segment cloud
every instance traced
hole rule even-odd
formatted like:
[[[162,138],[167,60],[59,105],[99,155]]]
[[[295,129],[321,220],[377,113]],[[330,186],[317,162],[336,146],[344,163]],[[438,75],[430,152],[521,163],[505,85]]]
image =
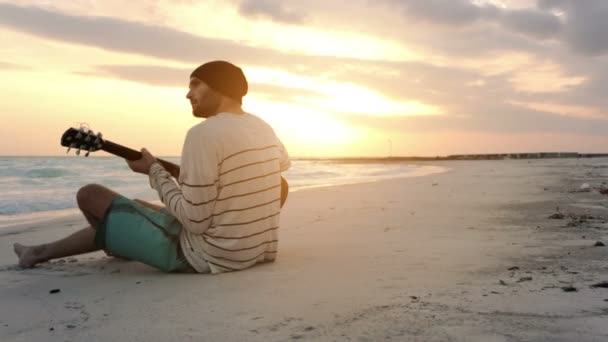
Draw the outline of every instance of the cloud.
[[[514,9],[498,7],[492,4],[478,5],[466,0],[431,0],[427,1],[407,0],[385,0],[390,6],[396,6],[401,9],[407,21],[425,22],[433,26],[451,28],[457,28],[461,30],[477,25],[492,30],[492,24],[497,24],[513,33],[521,34],[529,38],[537,40],[556,40],[566,43],[577,53],[590,56],[599,56],[608,52],[608,39],[605,38],[608,31],[608,1],[602,0],[539,0],[536,5],[531,7]],[[459,35],[457,30],[453,35]]]
[[[401,6],[406,17],[410,20],[429,22],[433,24],[445,26],[467,26],[480,21],[497,23],[515,32],[542,39],[554,37],[559,31],[561,27],[561,22],[552,12],[539,10],[535,8],[513,9],[504,9],[490,3],[482,5],[477,5],[468,0],[430,0],[426,1],[408,0],[386,0],[391,4]]]
[[[172,87],[178,87],[187,88],[189,76],[192,71],[191,69],[180,68],[149,65],[99,65],[94,67],[93,71],[76,72],[76,74],[116,78],[155,86]]]
[[[248,60],[261,61],[265,60],[269,54],[275,54],[271,50],[260,48],[253,48],[226,40],[206,38],[169,28],[128,21],[107,17],[83,17],[64,14],[34,7],[21,7],[8,4],[0,4],[0,25],[18,31],[53,40],[96,47],[113,51],[138,54],[153,57],[200,64],[203,60],[218,59],[243,60],[245,55]]]
[[[553,14],[529,9],[517,10],[505,11],[501,16],[500,21],[504,26],[513,30],[514,31],[539,39],[544,39],[553,38],[557,36],[561,30],[562,24],[559,18]]]
[[[601,113],[608,107],[608,59],[600,57],[590,58],[583,54],[572,54],[560,44],[547,44],[537,41],[535,37],[565,36],[568,31],[564,25],[573,18],[561,19],[559,29],[551,20],[535,19],[536,11],[555,12],[557,7],[540,7],[529,12],[512,10],[516,18],[528,16],[538,22],[533,25],[510,18],[502,12],[493,13],[482,10],[471,16],[462,13],[449,21],[460,28],[456,29],[411,25],[411,30],[401,30],[406,34],[417,34],[420,40],[415,42],[445,52],[443,66],[433,65],[428,61],[413,62],[371,61],[352,58],[311,56],[285,53],[270,49],[253,47],[226,40],[206,38],[169,28],[105,17],[78,17],[31,7],[24,7],[2,4],[0,8],[0,26],[57,41],[70,43],[188,63],[194,67],[203,61],[213,59],[227,59],[239,64],[279,69],[299,75],[361,85],[396,101],[417,101],[442,107],[446,112],[440,117],[395,118],[383,117],[370,120],[368,116],[352,114],[343,116],[352,123],[405,131],[454,130],[474,130],[490,132],[567,132],[605,134],[608,128],[605,121],[589,118],[577,119],[573,110],[582,106]],[[160,60],[158,66],[108,65],[94,67],[89,73],[97,76],[110,77],[161,86],[183,86],[191,68],[164,67]],[[479,58],[480,63],[495,56],[486,52],[518,52],[537,57],[531,60],[530,65],[554,65],[550,69],[532,68],[524,63],[490,73],[474,63],[462,63],[463,56]],[[252,85],[252,91],[267,99],[293,101],[308,97],[324,97],[313,90],[291,89],[266,83]],[[522,81],[521,75],[538,75],[538,70],[556,74],[564,79],[564,86],[556,87],[551,78],[542,81],[554,86],[541,93],[515,90],[514,81]],[[536,89],[541,83],[521,83],[523,89]],[[512,103],[552,104],[552,106],[518,106]],[[568,111],[554,112],[558,105],[570,106]],[[551,5],[570,6],[565,0]],[[439,20],[440,16],[427,14],[433,20]],[[470,10],[464,1],[455,2]],[[418,8],[420,15],[427,13]]]
[[[404,134],[410,133],[414,134],[446,132],[485,132],[497,134],[522,133],[557,134],[577,134],[603,137],[608,129],[608,120],[606,119],[572,117],[538,109],[529,108],[519,105],[504,103],[499,101],[495,103],[482,104],[463,109],[460,116],[449,115],[443,116],[424,116],[412,118],[387,117],[380,120],[371,120],[363,116],[351,115],[343,116],[342,120],[350,125],[377,129],[387,133]]]
[[[0,70],[25,70],[30,68],[28,67],[23,65],[10,62],[8,62],[0,61]]]
[[[284,2],[272,0],[243,0],[239,5],[239,13],[245,16],[256,17],[265,17],[278,22],[289,24],[297,24],[302,23],[304,19],[304,15],[293,10],[287,9]]]
[[[86,76],[105,77],[119,79],[154,86],[187,88],[188,84],[188,78],[192,70],[184,68],[170,67],[155,65],[96,65],[91,70],[74,72],[76,74]],[[283,102],[295,102],[298,98],[309,97],[322,97],[327,95],[319,91],[308,89],[297,89],[266,83],[253,82],[249,79],[249,93],[262,97],[267,100]]]
[[[403,12],[411,19],[419,21],[425,21],[449,25],[464,25],[475,21],[481,17],[484,10],[491,10],[493,6],[483,7],[477,6],[466,0],[428,0],[424,1],[410,0],[388,0],[391,4],[402,7]]]
[[[608,32],[608,2],[604,0],[540,0],[538,4],[540,8],[556,11],[561,11],[565,22],[565,33],[564,38],[571,46],[575,51],[594,56],[602,55],[608,52],[608,39],[606,39],[606,32]]]

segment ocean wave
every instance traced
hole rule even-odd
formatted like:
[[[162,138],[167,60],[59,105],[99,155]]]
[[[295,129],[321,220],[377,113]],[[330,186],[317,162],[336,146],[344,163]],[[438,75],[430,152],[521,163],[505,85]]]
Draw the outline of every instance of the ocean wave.
[[[41,168],[37,169],[33,169],[29,170],[22,175],[27,178],[35,179],[44,178],[55,178],[67,176],[73,173],[68,170],[56,168]]]
[[[46,211],[76,209],[76,194],[79,188],[90,183],[101,184],[129,198],[140,198],[146,200],[158,200],[158,194],[149,185],[147,177],[131,172],[123,161],[117,158],[65,158],[26,157],[22,158],[6,158],[0,161],[0,186],[3,190],[0,199],[0,216],[34,214],[44,216]],[[282,175],[289,181],[290,189],[295,190],[345,184],[359,183],[391,178],[424,176],[438,172],[444,169],[430,166],[420,166],[402,163],[385,164],[381,163],[350,164],[327,161],[302,161],[294,160],[289,170]]]

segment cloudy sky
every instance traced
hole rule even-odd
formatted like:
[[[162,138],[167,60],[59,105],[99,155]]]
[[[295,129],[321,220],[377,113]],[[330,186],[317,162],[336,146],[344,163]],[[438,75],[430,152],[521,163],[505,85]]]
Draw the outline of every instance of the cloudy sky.
[[[342,156],[433,155],[541,151],[608,152],[608,8],[607,0],[348,0],[248,0],[68,1],[0,1],[0,117],[0,155],[62,155],[58,137],[68,127],[84,122],[110,140],[135,148],[146,146],[156,155],[179,155],[187,128],[197,123],[185,98],[189,74],[199,63],[222,58],[242,67],[250,83],[250,92],[244,99],[244,109],[263,118],[273,126],[292,156]]]

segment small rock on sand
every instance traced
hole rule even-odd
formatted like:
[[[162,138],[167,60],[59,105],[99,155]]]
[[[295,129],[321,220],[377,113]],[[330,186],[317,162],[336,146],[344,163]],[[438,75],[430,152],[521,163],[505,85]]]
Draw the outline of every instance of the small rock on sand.
[[[593,245],[596,247],[604,247],[605,245],[602,241],[598,241]]]
[[[555,213],[550,216],[549,215],[549,219],[563,219],[565,218],[564,214],[560,213]]]
[[[48,292],[51,294],[53,294],[58,293],[62,290],[58,289],[53,289]]]
[[[570,286],[561,287],[563,288],[561,289],[565,292],[576,292],[578,291],[576,287]]]
[[[517,266],[514,266],[507,269],[510,271],[513,271],[521,269]]]
[[[590,286],[592,288],[608,288],[608,281],[604,281],[597,283]]]
[[[534,280],[533,279],[532,277],[524,277],[520,278],[517,282],[522,282]]]

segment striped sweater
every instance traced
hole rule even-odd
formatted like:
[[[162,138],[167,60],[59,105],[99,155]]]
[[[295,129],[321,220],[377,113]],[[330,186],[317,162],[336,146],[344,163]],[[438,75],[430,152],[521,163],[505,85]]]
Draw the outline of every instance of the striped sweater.
[[[150,169],[150,184],[158,193],[167,210],[181,222],[183,227],[180,237],[180,245],[187,260],[199,272],[217,273],[245,269],[259,262],[274,261],[277,251],[280,208],[281,173],[291,166],[286,150],[269,125],[256,116],[249,114],[220,113],[191,128],[186,137],[182,152],[180,174],[177,183],[163,167],[156,163]]]

